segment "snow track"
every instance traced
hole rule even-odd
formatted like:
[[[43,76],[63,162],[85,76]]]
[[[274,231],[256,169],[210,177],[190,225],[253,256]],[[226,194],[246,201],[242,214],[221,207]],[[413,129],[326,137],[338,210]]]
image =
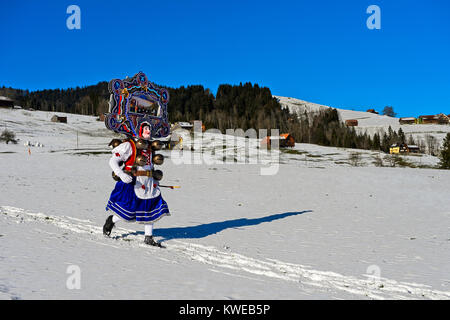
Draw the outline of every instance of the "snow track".
[[[313,289],[329,291],[343,291],[361,298],[380,299],[450,299],[450,292],[434,290],[429,286],[420,284],[408,283],[366,275],[361,278],[343,275],[332,272],[315,270],[310,267],[298,264],[288,263],[272,259],[261,260],[249,257],[226,250],[221,251],[214,247],[184,242],[177,240],[171,240],[166,250],[161,251],[161,254],[169,253],[211,266],[220,269],[232,270],[236,276],[241,276],[251,274],[262,279],[269,278],[298,283],[300,291]],[[121,228],[114,228],[115,235],[121,232],[121,236],[111,237],[113,239],[126,241],[113,241],[106,240],[102,232],[102,227],[95,225],[91,220],[83,220],[65,216],[52,216],[41,213],[35,213],[19,208],[7,206],[0,206],[0,216],[6,219],[10,219],[18,223],[31,223],[50,224],[66,232],[89,235],[85,239],[92,242],[92,237],[98,242],[115,247],[120,246],[130,246],[143,247],[158,252],[159,248],[150,248],[142,242],[142,236],[134,231]],[[230,274],[224,270],[223,274]],[[223,271],[213,270],[217,272]]]

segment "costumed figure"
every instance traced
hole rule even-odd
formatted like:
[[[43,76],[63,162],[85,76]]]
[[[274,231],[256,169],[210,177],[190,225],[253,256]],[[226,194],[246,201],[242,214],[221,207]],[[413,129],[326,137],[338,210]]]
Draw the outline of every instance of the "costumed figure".
[[[169,135],[169,129],[167,113],[168,93],[166,89],[158,88],[149,82],[141,71],[130,80],[112,79],[109,84],[111,94],[109,114],[105,114],[105,123],[107,128],[119,133],[127,134],[127,140],[112,139],[109,146],[113,147],[112,154],[109,164],[113,171],[112,175],[117,182],[106,206],[106,211],[111,210],[113,215],[108,216],[103,227],[103,233],[109,237],[113,228],[118,221],[136,222],[145,225],[145,244],[161,247],[160,243],[155,241],[153,237],[153,223],[170,214],[167,204],[162,197],[159,187],[159,183],[163,175],[161,170],[155,170],[154,165],[161,165],[164,160],[163,154],[155,154],[155,151],[162,149],[162,142],[156,139]]]

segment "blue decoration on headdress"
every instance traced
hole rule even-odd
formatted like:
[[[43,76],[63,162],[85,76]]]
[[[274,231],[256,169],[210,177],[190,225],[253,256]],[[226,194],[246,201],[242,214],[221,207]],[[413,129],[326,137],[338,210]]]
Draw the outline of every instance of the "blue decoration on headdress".
[[[158,87],[149,81],[147,77],[143,72],[139,72],[130,79],[114,79],[110,81],[108,86],[110,94],[109,113],[105,114],[105,124],[107,128],[115,132],[125,134],[129,136],[138,137],[140,125],[145,122],[149,123],[151,128],[151,139],[163,138],[169,135],[170,129],[168,118],[167,106],[169,101],[169,94],[167,89]]]

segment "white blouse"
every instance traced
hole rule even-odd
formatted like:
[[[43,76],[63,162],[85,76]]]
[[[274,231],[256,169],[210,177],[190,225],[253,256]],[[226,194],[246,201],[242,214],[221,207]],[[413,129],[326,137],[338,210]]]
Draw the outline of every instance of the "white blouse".
[[[158,186],[159,182],[151,177],[143,176],[137,176],[135,185],[134,190],[136,196],[141,199],[150,199],[158,197],[160,195],[160,191]],[[130,142],[124,142],[112,150],[112,157],[117,159],[118,157],[120,161],[126,162],[131,156],[132,154],[132,147]],[[137,166],[137,170],[152,170],[153,166],[150,154],[147,164],[143,166]]]

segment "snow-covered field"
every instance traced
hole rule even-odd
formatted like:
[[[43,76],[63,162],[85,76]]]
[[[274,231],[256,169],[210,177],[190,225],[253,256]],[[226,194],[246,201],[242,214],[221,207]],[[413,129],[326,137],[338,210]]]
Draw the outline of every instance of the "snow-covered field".
[[[180,189],[161,189],[172,215],[156,223],[154,234],[168,248],[160,249],[143,245],[143,226],[119,222],[110,238],[103,237],[101,228],[107,216],[105,205],[114,184],[108,162],[110,151],[107,145],[114,135],[93,117],[67,114],[68,124],[49,122],[53,113],[34,111],[0,109],[0,129],[11,129],[20,140],[18,145],[0,143],[0,266],[0,298],[5,299],[450,299],[450,211],[449,207],[450,171],[426,168],[376,167],[373,160],[384,155],[372,151],[322,147],[299,143],[293,150],[260,154],[257,140],[247,141],[247,154],[234,156],[232,163],[223,163],[224,155],[245,148],[243,138],[237,145],[223,144],[219,136],[206,133],[203,147],[183,152],[184,157],[203,161],[178,163],[176,151],[162,150],[167,159],[161,168],[164,172],[163,184],[181,185]],[[408,161],[417,165],[434,167],[438,159],[430,156],[410,156]],[[356,152],[362,154],[358,166],[352,166],[349,155]],[[260,174],[270,166],[276,168],[272,175]],[[26,140],[44,147],[24,146]],[[201,159],[208,154],[209,164]]]

